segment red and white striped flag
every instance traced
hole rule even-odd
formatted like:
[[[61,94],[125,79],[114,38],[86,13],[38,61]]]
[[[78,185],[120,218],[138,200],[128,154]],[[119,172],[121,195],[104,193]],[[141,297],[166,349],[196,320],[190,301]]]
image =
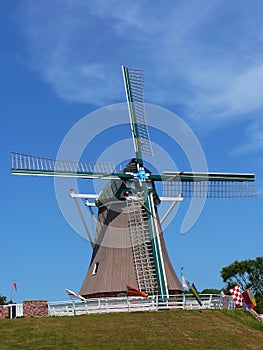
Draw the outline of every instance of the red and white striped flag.
[[[231,292],[234,301],[238,307],[241,307],[242,306],[242,302],[243,298],[240,288],[240,285],[239,284],[232,289],[230,289],[230,294]]]
[[[88,300],[86,299],[82,296],[79,294],[72,291],[68,289],[65,289],[65,290],[70,297],[75,297],[80,299],[84,301]]]

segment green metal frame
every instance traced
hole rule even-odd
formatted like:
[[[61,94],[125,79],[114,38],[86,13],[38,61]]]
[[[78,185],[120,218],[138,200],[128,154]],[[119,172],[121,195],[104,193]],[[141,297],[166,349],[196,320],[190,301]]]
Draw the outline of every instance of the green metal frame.
[[[151,174],[148,176],[148,180],[153,181],[163,181],[186,182],[192,182],[205,181],[209,182],[213,181],[226,182],[255,182],[255,174],[244,174],[210,173],[190,173],[180,172],[172,175],[162,174],[163,175]],[[117,178],[124,179],[132,179],[135,177],[129,173],[114,173],[88,172],[81,172],[53,170],[47,170],[25,169],[12,168],[11,170],[13,174],[40,176],[63,176],[85,178],[90,178],[88,179],[96,178],[113,179]]]
[[[151,235],[151,242],[156,271],[158,286],[158,295],[162,298],[169,298],[169,293],[167,283],[166,275],[163,261],[162,250],[160,241],[159,236],[159,231],[157,226],[156,217],[156,213],[153,201],[151,197],[152,194],[147,191],[147,197],[145,200],[145,205],[147,209],[147,215],[148,223]],[[143,184],[147,187],[146,183]]]

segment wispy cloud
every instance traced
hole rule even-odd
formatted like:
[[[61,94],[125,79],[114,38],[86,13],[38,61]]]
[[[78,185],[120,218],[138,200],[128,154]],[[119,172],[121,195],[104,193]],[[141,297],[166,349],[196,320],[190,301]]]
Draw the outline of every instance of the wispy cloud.
[[[198,121],[212,124],[225,122],[236,118],[253,119],[253,113],[263,108],[263,99],[261,95],[263,88],[263,24],[261,18],[263,7],[262,1],[255,0],[252,7],[250,1],[238,2],[234,1],[227,3],[215,0],[183,1],[164,1],[158,4],[148,0],[141,1],[115,0],[90,2],[69,0],[65,1],[40,2],[25,1],[23,22],[31,65],[51,86],[57,95],[66,100],[102,105],[124,100],[124,94],[120,77],[120,64],[144,69],[146,76],[146,101],[158,104],[180,105],[187,109],[188,115]]]
[[[246,142],[240,146],[237,147],[233,150],[232,155],[239,155],[248,154],[256,152],[260,152],[260,156],[263,148],[263,121],[262,117],[255,121],[248,127],[246,134]]]

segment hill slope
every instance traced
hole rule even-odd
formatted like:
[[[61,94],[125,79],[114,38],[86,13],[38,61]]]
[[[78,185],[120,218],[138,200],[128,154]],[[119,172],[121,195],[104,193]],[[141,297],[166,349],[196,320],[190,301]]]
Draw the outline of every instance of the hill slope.
[[[219,310],[204,310],[200,311],[172,311],[141,313],[127,313],[65,317],[54,317],[7,320],[9,319],[0,320],[0,349],[71,349],[156,349],[243,349],[263,349],[263,326],[249,314],[245,314],[241,311],[223,312]]]

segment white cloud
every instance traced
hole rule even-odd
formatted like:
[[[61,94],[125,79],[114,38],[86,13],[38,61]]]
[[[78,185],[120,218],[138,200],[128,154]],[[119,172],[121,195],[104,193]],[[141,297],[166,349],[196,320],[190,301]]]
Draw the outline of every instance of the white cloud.
[[[67,100],[102,105],[124,100],[120,69],[121,64],[144,69],[146,78],[146,101],[158,104],[184,105],[191,117],[200,122],[212,124],[233,120],[237,117],[253,118],[252,113],[261,109],[263,105],[261,94],[263,86],[263,26],[260,15],[263,5],[259,0],[252,8],[249,2],[237,3],[233,2],[225,4],[220,1],[199,0],[177,1],[164,1],[159,4],[147,0],[139,1],[99,0],[95,2],[54,0],[50,2],[38,2],[26,1],[24,23],[31,63],[34,68],[52,87],[58,96]]]
[[[261,155],[263,147],[263,117],[259,118],[250,125],[247,130],[245,140],[247,141],[242,144],[242,145],[237,147],[233,150],[232,155],[239,155],[248,154],[256,152],[260,152],[260,156]]]

